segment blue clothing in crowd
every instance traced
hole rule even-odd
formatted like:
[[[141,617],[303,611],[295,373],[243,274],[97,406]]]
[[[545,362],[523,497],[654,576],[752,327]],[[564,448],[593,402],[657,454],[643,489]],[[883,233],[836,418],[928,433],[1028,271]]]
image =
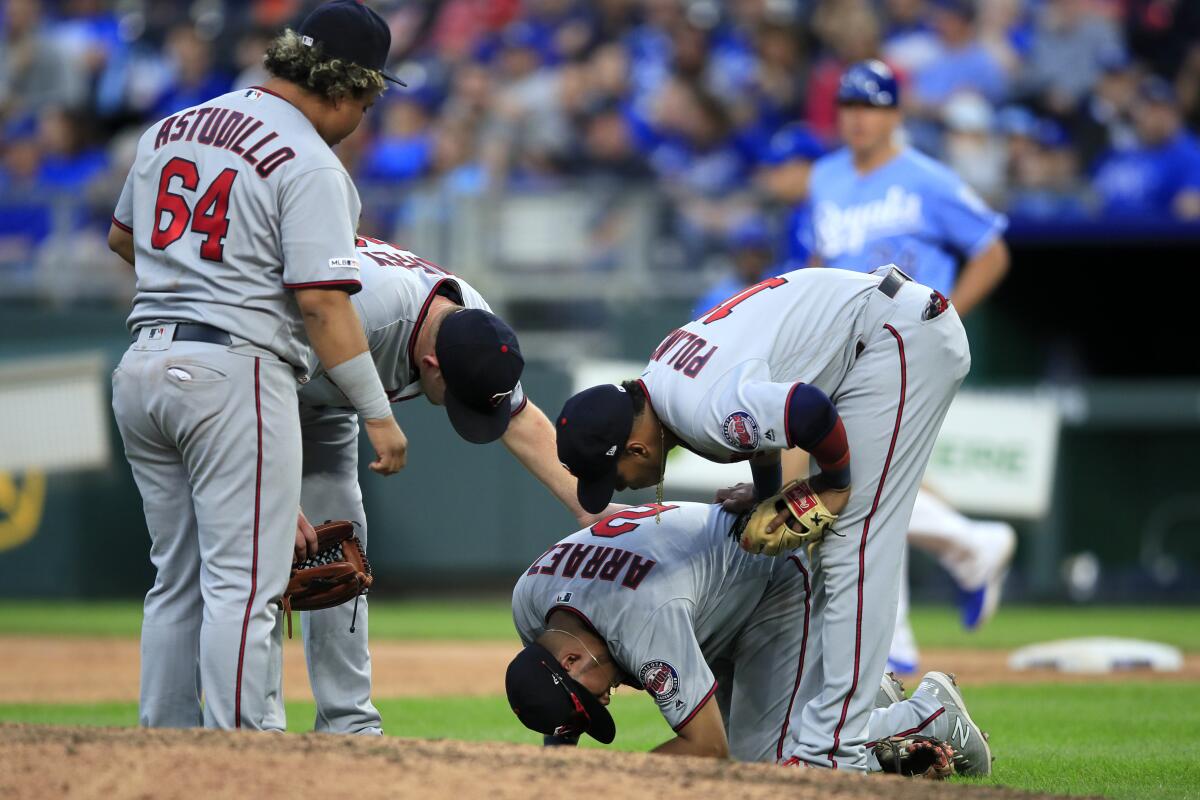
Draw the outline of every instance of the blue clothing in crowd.
[[[1094,186],[1101,198],[1103,213],[1109,216],[1171,218],[1173,203],[1180,192],[1187,190],[1200,191],[1200,145],[1192,135],[1181,131],[1172,139],[1158,147],[1139,147],[1111,153],[1101,164],[1096,173]]]
[[[982,44],[976,42],[961,48],[942,51],[939,56],[920,69],[913,78],[912,89],[918,99],[926,103],[941,104],[947,102],[956,92],[971,91],[979,93],[993,104],[997,104],[1003,99],[1006,88],[1006,78],[1002,67],[989,50]]]

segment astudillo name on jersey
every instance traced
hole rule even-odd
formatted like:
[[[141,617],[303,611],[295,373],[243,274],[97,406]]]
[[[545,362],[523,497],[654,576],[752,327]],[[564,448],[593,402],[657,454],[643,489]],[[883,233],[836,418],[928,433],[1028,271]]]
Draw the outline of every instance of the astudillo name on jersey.
[[[202,106],[169,117],[162,122],[155,140],[155,151],[170,142],[191,141],[232,152],[254,167],[257,174],[265,180],[279,166],[296,157],[295,151],[289,146],[279,147],[261,156],[259,152],[280,135],[270,130],[259,131],[263,123],[252,116],[232,109]]]

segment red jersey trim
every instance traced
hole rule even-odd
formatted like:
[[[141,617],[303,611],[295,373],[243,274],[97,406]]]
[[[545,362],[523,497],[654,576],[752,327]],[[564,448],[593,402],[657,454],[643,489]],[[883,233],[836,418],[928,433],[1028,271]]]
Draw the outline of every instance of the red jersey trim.
[[[417,315],[414,325],[406,350],[411,373],[419,379],[419,370],[414,359],[414,348],[430,307],[435,297],[439,296],[439,291],[449,278],[444,278],[435,283]]]
[[[284,288],[293,290],[296,289],[319,288],[343,288],[350,294],[354,294],[361,290],[362,286],[360,282],[356,280],[335,280],[333,281],[321,281],[297,283],[283,283]]]
[[[112,218],[112,224],[118,228],[129,234],[133,234],[133,230],[131,226],[127,225],[119,220],[114,215]]]

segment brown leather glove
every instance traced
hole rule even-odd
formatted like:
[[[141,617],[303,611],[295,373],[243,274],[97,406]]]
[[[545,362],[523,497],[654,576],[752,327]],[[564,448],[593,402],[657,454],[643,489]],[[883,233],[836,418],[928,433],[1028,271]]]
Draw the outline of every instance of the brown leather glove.
[[[328,608],[347,602],[365,593],[373,583],[373,573],[351,522],[342,520],[327,522],[314,528],[317,536],[317,554],[302,562],[294,562],[288,586],[281,602],[288,615],[288,634],[291,638],[291,610],[316,610]]]
[[[873,749],[881,768],[885,772],[935,780],[942,780],[954,775],[953,759],[955,751],[944,741],[932,737],[915,734],[906,736],[893,736],[875,743]]]

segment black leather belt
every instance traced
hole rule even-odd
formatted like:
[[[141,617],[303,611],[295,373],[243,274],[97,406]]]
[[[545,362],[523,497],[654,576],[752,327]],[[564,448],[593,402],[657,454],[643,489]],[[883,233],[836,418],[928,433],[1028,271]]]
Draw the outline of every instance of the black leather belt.
[[[181,341],[200,342],[226,346],[230,346],[233,342],[230,334],[218,328],[202,323],[175,323],[173,341]],[[134,331],[131,341],[136,341],[141,328]]]
[[[906,282],[911,281],[911,278],[898,268],[893,267],[880,283],[877,289],[887,296],[894,299],[901,286]]]

